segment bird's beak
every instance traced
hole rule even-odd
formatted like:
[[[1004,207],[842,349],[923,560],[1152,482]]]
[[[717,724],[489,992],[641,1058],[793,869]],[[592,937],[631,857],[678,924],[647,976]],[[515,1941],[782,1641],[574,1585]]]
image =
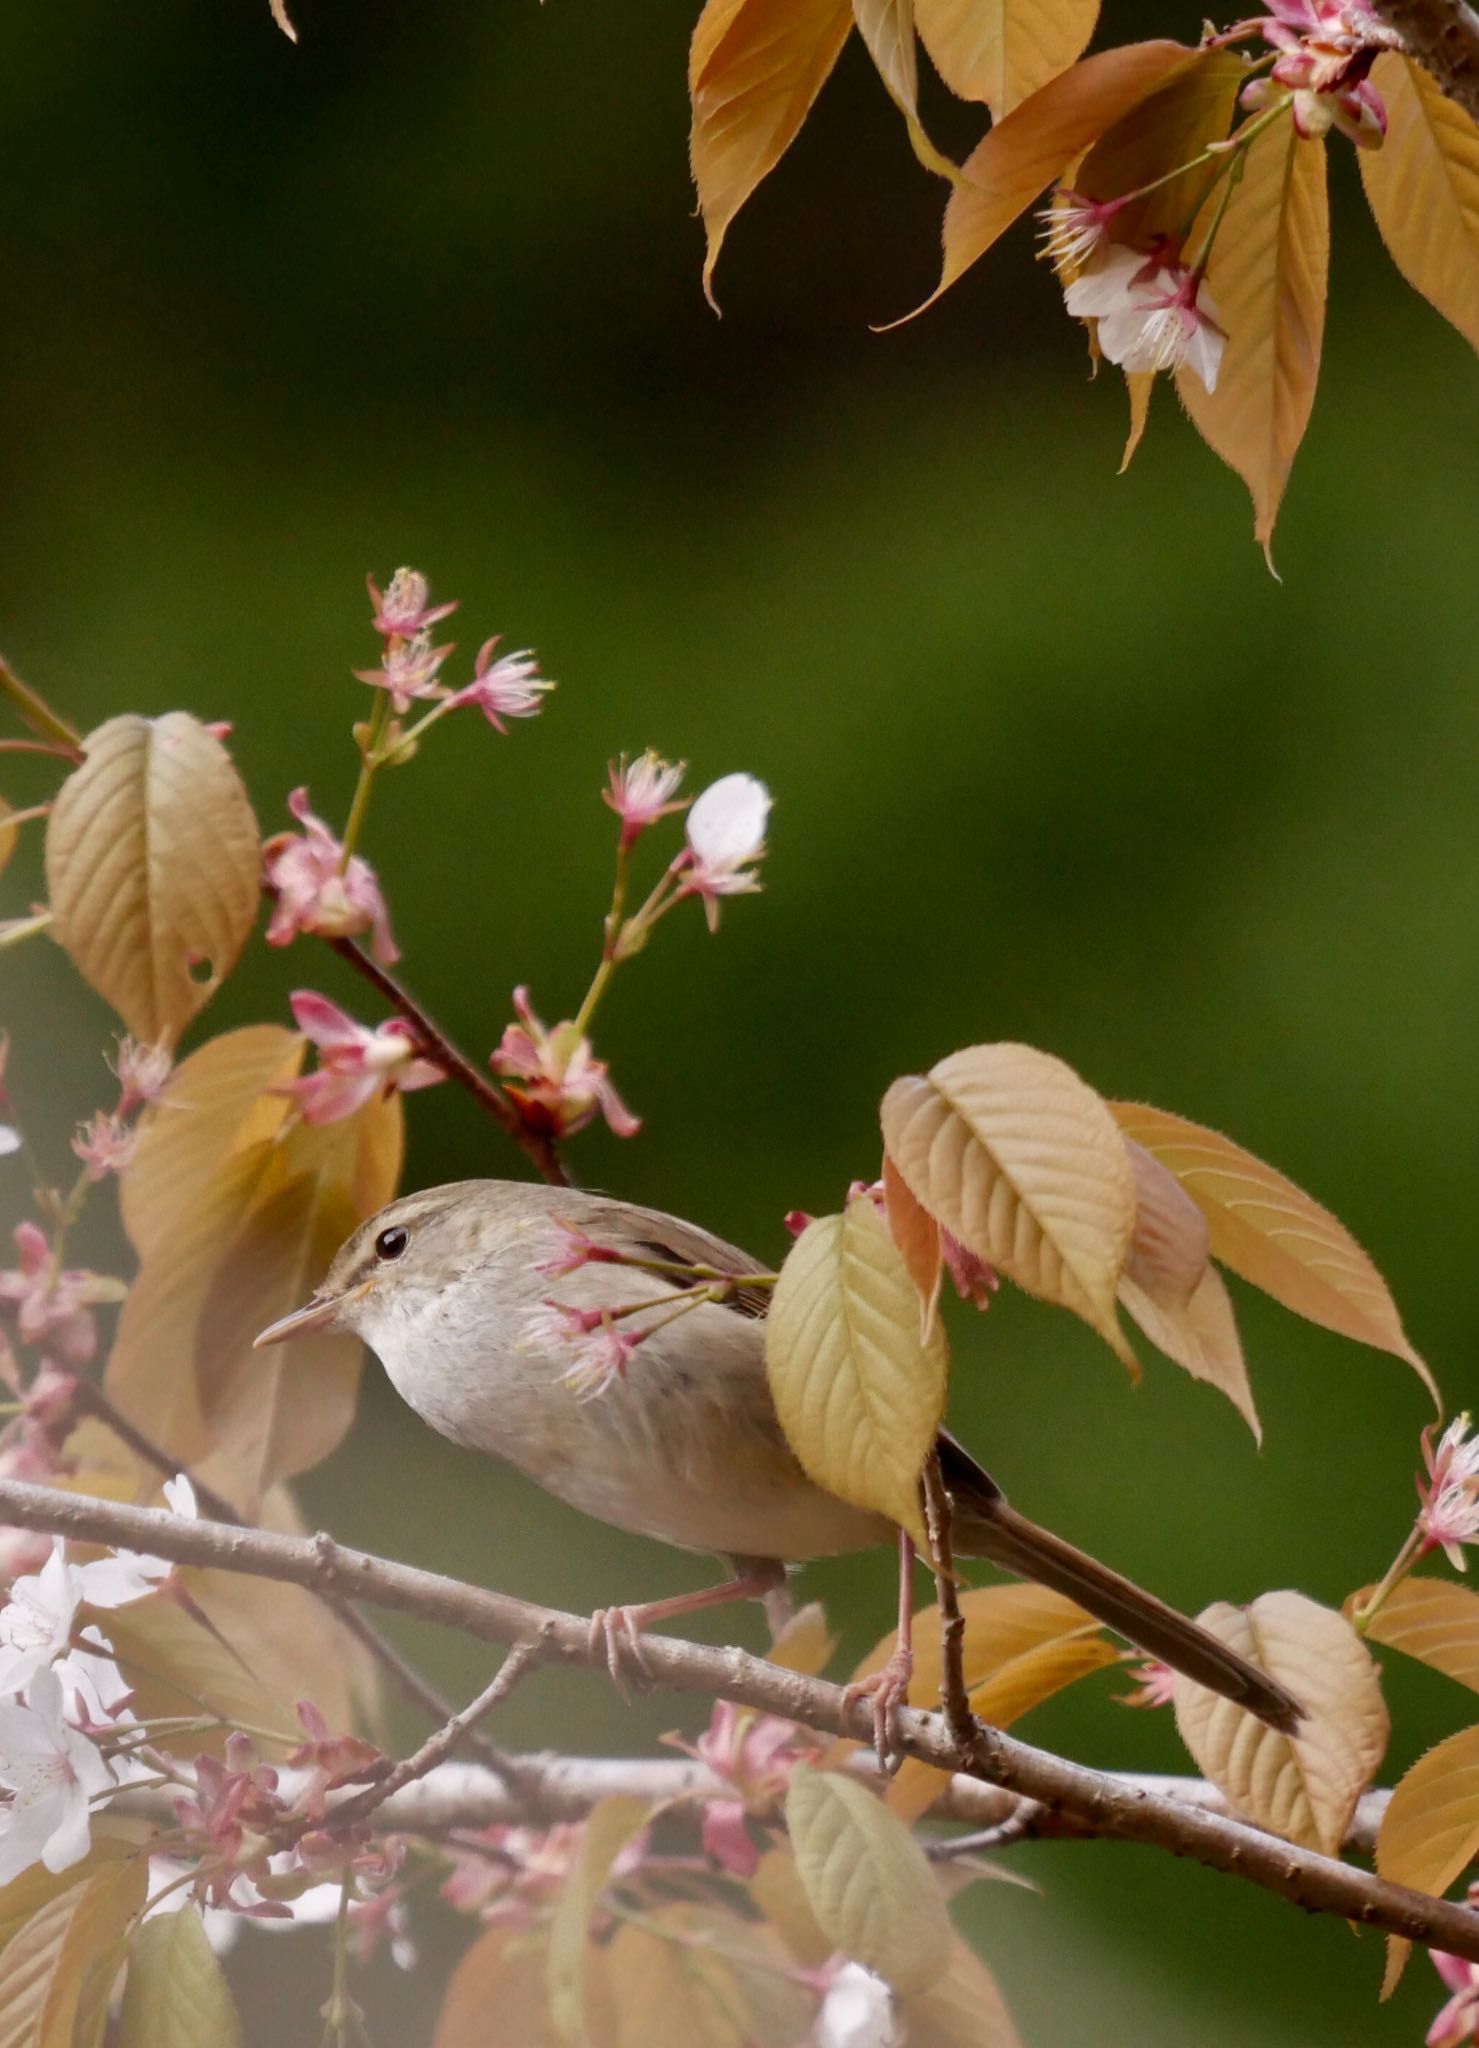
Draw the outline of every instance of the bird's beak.
[[[299,1336],[331,1328],[341,1308],[361,1290],[356,1288],[350,1295],[335,1297],[314,1296],[304,1306],[273,1322],[253,1339],[253,1349],[259,1349],[278,1344]]]

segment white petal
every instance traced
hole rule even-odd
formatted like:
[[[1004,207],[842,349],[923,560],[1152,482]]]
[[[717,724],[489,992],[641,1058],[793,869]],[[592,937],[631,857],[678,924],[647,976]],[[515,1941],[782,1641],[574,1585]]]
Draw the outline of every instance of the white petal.
[[[0,1810],[0,1886],[7,1885],[19,1874],[40,1861],[52,1831],[53,1819],[44,1802],[37,1802],[25,1807]]]
[[[164,1482],[162,1490],[165,1500],[176,1516],[194,1520],[200,1516],[194,1487],[188,1476],[182,1473]]]
[[[1215,391],[1225,344],[1223,335],[1219,331],[1199,322],[1188,342],[1184,358],[1186,364],[1202,381],[1209,393]]]
[[[93,1607],[114,1608],[131,1603],[154,1592],[158,1581],[168,1576],[172,1566],[162,1559],[122,1550],[114,1556],[98,1560],[76,1568],[75,1576],[81,1583],[82,1598]]]
[[[90,1846],[90,1818],[87,1797],[80,1787],[72,1786],[58,1803],[60,1811],[54,1808],[54,1825],[42,1854],[43,1866],[55,1873],[67,1869],[85,1857]]]
[[[708,867],[736,867],[757,857],[763,849],[771,799],[765,785],[746,773],[733,773],[713,783],[698,797],[688,815],[686,829],[688,844],[698,859]]]
[[[1129,370],[1153,367],[1150,363],[1137,360],[1137,353],[1143,349],[1146,325],[1146,314],[1131,305],[1119,311],[1100,318],[1097,332],[1099,349],[1106,359]]]
[[[1102,249],[1065,290],[1065,309],[1075,317],[1099,317],[1123,306],[1133,279],[1147,261],[1145,254],[1122,245],[1111,245]]]

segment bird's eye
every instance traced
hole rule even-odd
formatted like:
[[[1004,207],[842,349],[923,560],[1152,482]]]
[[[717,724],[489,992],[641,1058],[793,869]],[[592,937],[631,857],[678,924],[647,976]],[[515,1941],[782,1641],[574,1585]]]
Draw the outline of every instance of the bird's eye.
[[[401,1256],[409,1241],[409,1233],[404,1227],[391,1227],[382,1231],[375,1240],[374,1248],[378,1258],[386,1261],[395,1260]]]

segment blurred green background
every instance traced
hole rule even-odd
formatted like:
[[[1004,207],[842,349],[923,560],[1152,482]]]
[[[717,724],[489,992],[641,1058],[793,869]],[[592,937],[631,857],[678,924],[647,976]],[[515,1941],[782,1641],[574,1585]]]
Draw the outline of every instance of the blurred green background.
[[[17,667],[85,726],[126,708],[225,717],[268,830],[295,782],[342,820],[355,766],[345,730],[366,699],[347,671],[374,658],[361,579],[411,560],[454,597],[464,655],[492,630],[535,648],[562,688],[534,725],[444,732],[377,799],[367,848],[388,882],[409,980],[477,1052],[497,1039],[519,979],[548,1017],[569,1013],[593,963],[614,835],[598,796],[608,755],[652,744],[708,776],[743,766],[777,794],[765,897],[727,908],[717,940],[686,915],[616,985],[598,1035],[643,1135],[580,1141],[578,1173],[779,1255],[786,1208],[825,1209],[876,1162],[875,1100],[891,1078],[974,1039],[1020,1036],[1064,1055],[1105,1091],[1146,1097],[1230,1130],[1332,1204],[1378,1256],[1454,1407],[1473,1397],[1479,1113],[1473,547],[1479,390],[1470,354],[1387,265],[1336,144],[1336,270],[1322,391],[1267,575],[1243,493],[1159,393],[1147,446],[1117,481],[1125,403],[1112,375],[1096,383],[1023,229],[922,322],[872,335],[931,286],[940,200],[856,49],[848,53],[798,146],[737,225],[719,275],[722,323],[704,307],[685,158],[684,58],[693,0],[377,4],[299,0],[296,51],[255,3],[136,10],[76,0],[17,14],[6,34],[5,380],[0,435],[0,642]],[[1077,1322],[1016,1297],[958,1326],[957,1425],[1026,1507],[1190,1607],[1293,1583],[1331,1602],[1381,1569],[1407,1523],[1424,1396],[1400,1364],[1302,1325],[1243,1290],[1238,1305],[1268,1438],[1261,1455],[1228,1405],[1155,1360],[1140,1391]],[[1103,1845],[1013,1851],[1046,1896],[986,1885],[960,1903],[1033,2044],[1417,2043],[1441,1994],[1424,1960],[1380,2011],[1378,1943],[1150,1851]],[[430,1437],[372,1372],[353,1439],[304,1489],[309,1512],[349,1539],[577,1609],[700,1584],[707,1565],[613,1536]],[[0,961],[15,1091],[62,1161],[69,1123],[100,1101],[110,1018],[47,946]],[[621,1710],[594,1680],[546,1676],[510,1704],[501,1737],[596,1750],[640,1748],[695,1714],[669,1698]],[[254,2044],[314,2043],[327,1963],[317,1937],[251,1932],[236,1969]],[[1111,1676],[1029,1720],[1027,1734],[1106,1766],[1179,1768],[1169,1721],[1116,1708]],[[412,1102],[409,1185],[520,1166],[446,1088]],[[336,961],[255,947],[204,1026],[283,1016],[286,990],[305,981],[359,1003]],[[857,1654],[888,1624],[891,1564],[884,1555],[809,1571]],[[377,2040],[424,2042],[452,1932],[426,1920],[427,1974],[370,1980]],[[1469,1711],[1456,1687],[1397,1668],[1395,1771]],[[444,1684],[468,1694],[486,1674],[474,1645],[404,1632]],[[1107,39],[1198,29],[1150,4],[1110,10]],[[34,843],[4,882],[11,915],[41,890]],[[938,139],[966,148],[978,117],[935,103]],[[36,764],[10,764],[13,802],[45,793]]]

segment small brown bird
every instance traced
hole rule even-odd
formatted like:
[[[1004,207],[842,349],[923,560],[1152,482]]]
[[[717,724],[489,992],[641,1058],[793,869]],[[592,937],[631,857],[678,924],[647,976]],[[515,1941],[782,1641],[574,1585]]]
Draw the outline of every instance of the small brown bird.
[[[769,1392],[762,1339],[769,1290],[742,1283],[765,1269],[725,1241],[677,1218],[587,1192],[497,1181],[467,1181],[402,1197],[363,1224],[339,1251],[313,1300],[260,1333],[259,1346],[317,1329],[356,1333],[379,1357],[397,1391],[426,1422],[456,1443],[503,1458],[567,1503],[622,1530],[730,1560],[735,1577],[722,1587],[619,1611],[604,1624],[614,1671],[621,1632],[632,1645],[644,1624],[737,1597],[774,1595],[785,1586],[785,1564],[894,1541],[893,1524],[828,1494],[807,1477],[784,1438]],[[1303,1713],[1294,1697],[1208,1633],[1137,1586],[1018,1513],[959,1443],[942,1434],[939,1449],[958,1555],[983,1558],[1068,1596],[1141,1649],[1284,1731]],[[575,1311],[614,1312],[645,1304],[612,1327],[639,1339],[597,1395],[581,1385],[580,1340],[550,1298]],[[684,1280],[672,1270],[697,1266],[738,1282],[728,1296],[672,1313]],[[574,1265],[581,1234],[596,1248]]]

